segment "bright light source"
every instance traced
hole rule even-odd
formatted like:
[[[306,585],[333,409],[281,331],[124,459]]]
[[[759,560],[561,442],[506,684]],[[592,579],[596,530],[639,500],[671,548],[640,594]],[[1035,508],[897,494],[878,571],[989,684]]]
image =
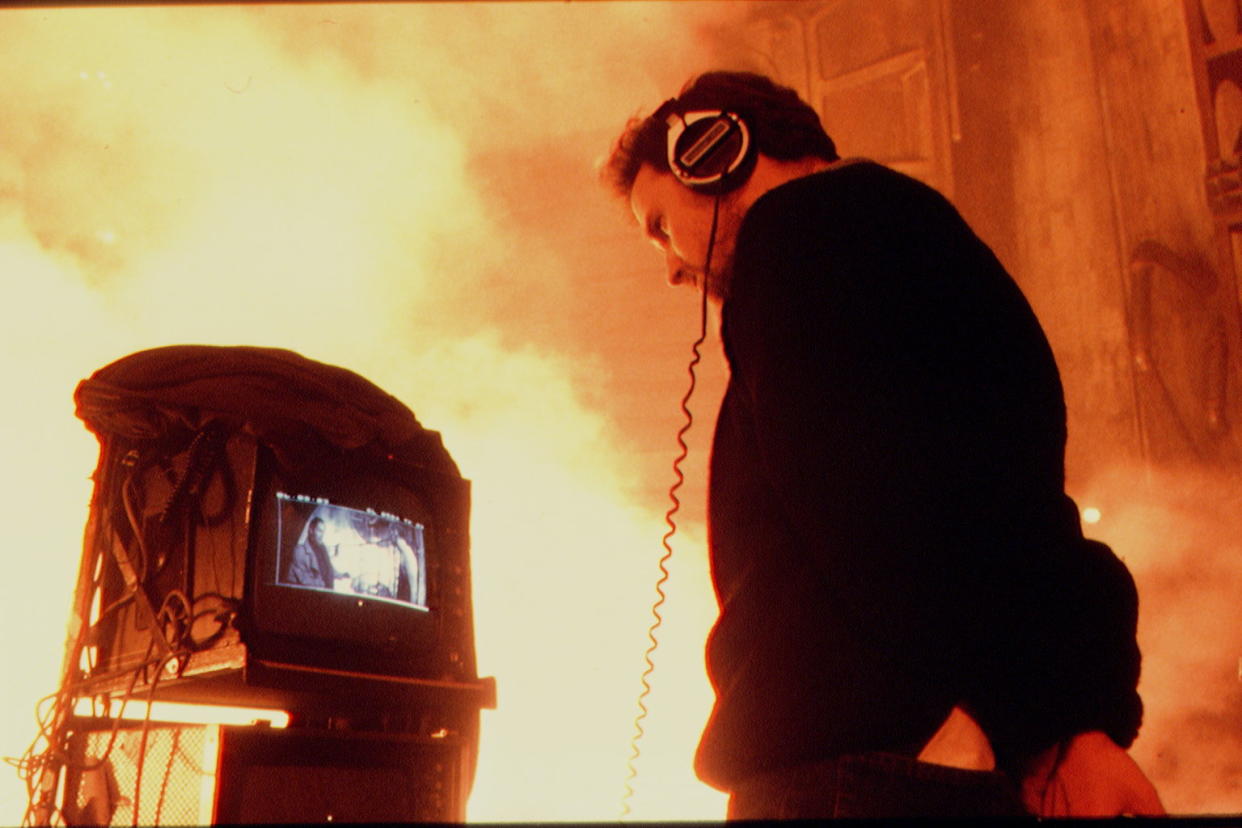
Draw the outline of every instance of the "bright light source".
[[[1087,507],[1082,510],[1082,520],[1088,524],[1095,524],[1099,522],[1102,516],[1100,510],[1094,507]]]
[[[250,725],[266,721],[272,728],[284,728],[289,725],[289,713],[280,710],[212,705],[199,705],[157,701],[151,703],[151,721],[193,724]],[[121,719],[142,721],[147,715],[147,702],[130,701],[119,714]],[[80,716],[92,716],[95,712],[92,707],[90,698],[82,698],[75,705],[75,713]],[[114,706],[119,706],[119,702],[114,702]]]

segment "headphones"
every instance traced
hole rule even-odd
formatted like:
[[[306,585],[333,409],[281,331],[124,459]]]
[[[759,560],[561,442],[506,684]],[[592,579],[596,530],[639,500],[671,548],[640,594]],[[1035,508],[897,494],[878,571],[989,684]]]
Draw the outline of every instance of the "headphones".
[[[722,195],[741,187],[753,171],[757,155],[751,141],[750,130],[742,116],[726,110],[677,111],[677,98],[664,103],[653,117],[662,118],[668,126],[667,141],[668,166],[675,178],[694,191],[707,195]]]

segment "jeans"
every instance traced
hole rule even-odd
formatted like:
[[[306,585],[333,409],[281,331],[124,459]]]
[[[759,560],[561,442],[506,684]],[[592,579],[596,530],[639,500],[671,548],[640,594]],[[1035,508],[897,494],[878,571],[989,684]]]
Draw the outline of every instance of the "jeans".
[[[745,820],[900,817],[1026,817],[1016,786],[1000,772],[967,770],[920,762],[913,758],[891,753],[872,752],[776,769],[744,779],[730,793],[727,818]]]

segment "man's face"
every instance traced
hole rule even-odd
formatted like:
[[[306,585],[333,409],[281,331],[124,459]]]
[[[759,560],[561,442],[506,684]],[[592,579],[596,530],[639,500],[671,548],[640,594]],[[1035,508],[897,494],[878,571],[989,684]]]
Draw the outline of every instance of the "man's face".
[[[677,181],[671,173],[659,171],[645,163],[639,170],[630,193],[631,209],[648,239],[664,253],[669,285],[685,284],[697,288],[702,288],[707,251],[712,234],[711,229],[715,198],[697,193]],[[733,247],[740,218],[736,213],[729,198],[724,197],[721,206],[707,287],[708,295],[720,302],[725,298],[731,272]]]

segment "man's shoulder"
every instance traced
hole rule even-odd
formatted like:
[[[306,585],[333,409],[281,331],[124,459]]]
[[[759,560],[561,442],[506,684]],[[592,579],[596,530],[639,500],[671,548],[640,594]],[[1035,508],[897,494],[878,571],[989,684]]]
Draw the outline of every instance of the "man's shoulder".
[[[791,211],[810,211],[822,214],[859,215],[862,211],[890,209],[896,203],[947,203],[944,197],[932,187],[905,173],[866,158],[850,158],[836,162],[827,168],[786,182],[770,190],[757,200],[748,213],[748,218],[760,223],[771,221],[782,222],[779,217]]]
[[[892,167],[865,157],[848,157],[832,162],[826,167],[796,179],[792,179],[790,183],[795,184],[800,182],[814,186],[848,186],[858,182],[864,182],[889,186],[908,186],[918,188],[927,188],[926,184],[911,176]]]

